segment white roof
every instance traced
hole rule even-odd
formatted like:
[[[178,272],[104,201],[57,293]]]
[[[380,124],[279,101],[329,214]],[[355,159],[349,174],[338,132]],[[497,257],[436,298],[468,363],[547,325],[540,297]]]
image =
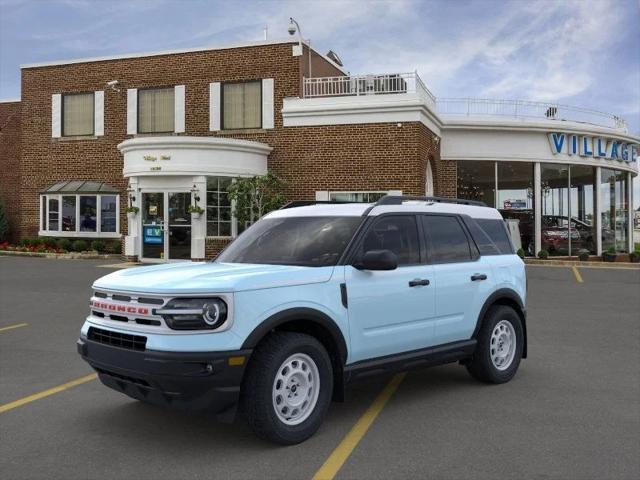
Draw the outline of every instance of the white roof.
[[[501,214],[495,209],[490,207],[439,202],[421,201],[407,201],[400,205],[382,205],[373,207],[367,215],[375,216],[387,213],[400,212],[449,213],[456,214],[466,214],[473,218],[502,219]],[[307,206],[290,208],[275,211],[268,214],[266,218],[300,217],[313,216],[362,216],[373,204],[368,203],[347,203],[343,204],[316,204]]]

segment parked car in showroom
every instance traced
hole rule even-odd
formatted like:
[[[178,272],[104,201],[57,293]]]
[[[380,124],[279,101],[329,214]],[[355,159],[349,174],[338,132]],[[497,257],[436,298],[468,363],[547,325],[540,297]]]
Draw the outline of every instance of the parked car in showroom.
[[[120,270],[95,281],[87,317],[77,343],[78,352],[94,368],[105,385],[144,402],[173,407],[214,411],[227,421],[234,417],[238,404],[255,434],[279,444],[296,444],[312,436],[320,426],[332,401],[344,401],[346,384],[370,374],[458,362],[480,381],[497,384],[511,381],[527,351],[525,264],[515,253],[499,211],[476,202],[426,197],[385,196],[374,204],[293,204],[268,214],[241,234],[214,262],[177,263]]]

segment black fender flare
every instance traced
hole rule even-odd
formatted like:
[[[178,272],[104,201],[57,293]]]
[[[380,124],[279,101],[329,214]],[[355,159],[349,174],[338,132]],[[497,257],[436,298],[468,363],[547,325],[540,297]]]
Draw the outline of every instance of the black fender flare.
[[[516,310],[520,317],[522,325],[524,342],[523,349],[523,358],[527,358],[528,345],[527,336],[526,313],[526,308],[519,294],[514,290],[507,288],[503,288],[495,291],[487,298],[480,311],[476,322],[476,326],[473,332],[472,337],[474,340],[477,336],[484,320],[484,318],[487,312],[493,305],[503,303],[505,299],[510,303],[515,303],[517,306]]]
[[[284,324],[294,321],[305,321],[312,322],[323,328],[329,332],[339,354],[340,360],[343,367],[346,361],[348,352],[346,342],[341,330],[333,319],[323,312],[312,308],[301,307],[283,310],[272,315],[260,323],[249,335],[242,344],[242,349],[254,349],[262,339],[271,331]]]

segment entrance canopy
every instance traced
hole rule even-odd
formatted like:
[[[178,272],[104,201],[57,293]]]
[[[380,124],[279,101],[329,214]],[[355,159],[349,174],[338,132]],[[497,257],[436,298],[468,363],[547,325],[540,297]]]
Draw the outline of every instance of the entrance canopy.
[[[118,189],[103,182],[75,180],[72,180],[70,181],[65,181],[59,182],[41,191],[42,194],[48,194],[52,193],[59,194],[115,194],[120,193]]]

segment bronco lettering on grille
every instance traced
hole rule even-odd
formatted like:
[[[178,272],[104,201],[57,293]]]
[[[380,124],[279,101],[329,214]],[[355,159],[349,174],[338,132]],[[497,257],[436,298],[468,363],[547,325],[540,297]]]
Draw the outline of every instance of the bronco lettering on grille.
[[[90,305],[91,307],[112,312],[118,312],[134,314],[145,315],[149,315],[149,308],[114,304],[109,303],[100,301],[90,300]]]

